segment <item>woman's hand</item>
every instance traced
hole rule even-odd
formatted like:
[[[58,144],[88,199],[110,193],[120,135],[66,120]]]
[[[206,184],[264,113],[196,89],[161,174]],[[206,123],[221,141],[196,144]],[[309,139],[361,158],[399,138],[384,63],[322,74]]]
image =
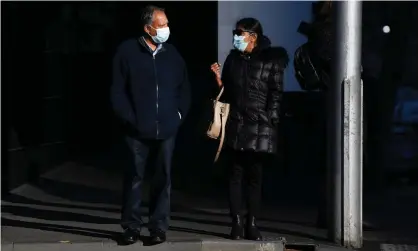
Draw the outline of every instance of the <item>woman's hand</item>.
[[[216,80],[218,84],[219,87],[222,87],[223,85],[221,78],[220,66],[221,65],[216,62],[212,64],[211,67],[212,72],[215,74]]]

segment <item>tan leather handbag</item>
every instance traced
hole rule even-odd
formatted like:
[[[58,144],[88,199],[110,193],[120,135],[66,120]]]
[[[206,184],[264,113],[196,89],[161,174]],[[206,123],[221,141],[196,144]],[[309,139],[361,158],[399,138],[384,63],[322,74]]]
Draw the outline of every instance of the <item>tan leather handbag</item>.
[[[209,128],[207,132],[208,137],[212,138],[213,139],[219,139],[220,141],[218,149],[215,158],[214,162],[216,162],[218,159],[223,146],[225,135],[225,128],[228,117],[229,116],[230,104],[221,102],[219,100],[223,93],[224,89],[223,86],[217,98],[213,102],[213,120],[210,124]]]

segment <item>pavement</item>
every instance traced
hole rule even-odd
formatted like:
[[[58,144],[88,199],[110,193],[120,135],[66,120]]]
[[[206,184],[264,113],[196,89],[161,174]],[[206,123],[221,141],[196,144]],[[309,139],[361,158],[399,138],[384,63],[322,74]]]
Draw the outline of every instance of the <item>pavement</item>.
[[[118,235],[122,232],[119,225],[122,179],[121,170],[107,170],[76,162],[67,162],[43,175],[37,184],[26,184],[17,188],[6,198],[2,198],[2,225],[1,241],[3,250],[79,250],[135,250],[139,245],[141,250],[202,250],[209,251],[258,250],[269,251],[289,249],[299,250],[328,249],[340,249],[326,240],[326,230],[318,229],[314,225],[316,213],[316,208],[308,203],[302,204],[289,203],[284,200],[279,203],[272,203],[265,205],[259,223],[265,240],[261,242],[239,241],[228,241],[229,225],[228,209],[225,197],[214,197],[198,195],[175,189],[172,193],[172,213],[170,230],[167,234],[168,242],[157,246],[148,246],[146,237],[138,244],[127,246],[118,245]],[[381,249],[381,245],[398,244],[407,245],[405,250],[413,250],[418,242],[418,207],[410,201],[417,198],[415,189],[400,195],[385,198],[385,207],[375,201],[374,216],[388,215],[386,221],[376,229],[364,232],[365,246]],[[402,205],[403,214],[390,214],[395,208]],[[405,200],[415,206],[404,207]],[[143,193],[147,202],[147,185]],[[297,201],[310,201],[299,197]],[[143,209],[146,214],[147,207],[145,202]],[[290,186],[284,182],[281,186]],[[144,230],[144,237],[149,234]]]

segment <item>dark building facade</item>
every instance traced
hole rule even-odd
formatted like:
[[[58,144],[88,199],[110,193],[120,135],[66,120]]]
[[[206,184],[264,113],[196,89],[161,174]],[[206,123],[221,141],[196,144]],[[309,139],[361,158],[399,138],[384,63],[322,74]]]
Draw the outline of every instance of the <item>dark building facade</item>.
[[[111,78],[110,64],[116,45],[125,39],[137,35],[139,29],[138,12],[148,2],[2,2],[2,46],[3,134],[4,142],[3,146],[2,181],[3,191],[7,191],[37,177],[42,173],[60,163],[110,151],[118,138],[109,102],[109,90]],[[204,104],[214,85],[209,65],[217,60],[218,48],[218,2],[159,2],[153,4],[166,8],[172,33],[170,40],[179,50],[187,62],[192,83],[193,101],[192,111],[180,133],[176,161],[177,165],[191,168],[178,168],[177,175],[186,180],[192,174],[198,178],[202,169],[209,168],[212,164],[206,151],[192,146],[205,144],[197,135],[200,131],[195,128]],[[379,80],[375,90],[381,94],[379,100],[387,108],[375,120],[386,125],[380,133],[389,134],[396,90],[400,84],[417,88],[416,60],[417,34],[410,24],[415,23],[417,9],[412,3],[406,7],[392,2],[384,3],[365,2],[363,18],[363,58],[366,71]],[[303,165],[302,159],[317,159],[321,149],[313,151],[315,145],[322,139],[318,138],[314,121],[326,116],[325,111],[315,108],[319,98],[318,93],[287,92],[284,99],[283,122],[284,136],[281,155],[276,162],[289,171]],[[392,33],[386,35],[380,30],[386,23],[392,27]],[[401,51],[392,52],[390,48],[405,48]],[[407,7],[411,14],[400,15]],[[313,172],[314,168],[304,167],[307,173]],[[394,76],[403,76],[397,81],[392,81]],[[196,32],[201,32],[198,39],[196,43]],[[205,47],[200,48],[203,36]],[[197,162],[200,168],[195,168]]]

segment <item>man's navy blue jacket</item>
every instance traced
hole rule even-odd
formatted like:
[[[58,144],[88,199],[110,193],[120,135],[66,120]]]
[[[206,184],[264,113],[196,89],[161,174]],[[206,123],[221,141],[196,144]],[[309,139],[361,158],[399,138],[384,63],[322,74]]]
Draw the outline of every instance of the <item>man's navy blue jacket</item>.
[[[122,43],[118,48],[113,61],[113,83],[111,89],[111,99],[114,111],[126,126],[133,128],[136,137],[148,139],[166,139],[172,136],[176,133],[181,122],[186,116],[189,109],[190,101],[190,89],[188,78],[186,65],[182,57],[173,45],[165,43],[155,56],[142,39],[131,39]]]

